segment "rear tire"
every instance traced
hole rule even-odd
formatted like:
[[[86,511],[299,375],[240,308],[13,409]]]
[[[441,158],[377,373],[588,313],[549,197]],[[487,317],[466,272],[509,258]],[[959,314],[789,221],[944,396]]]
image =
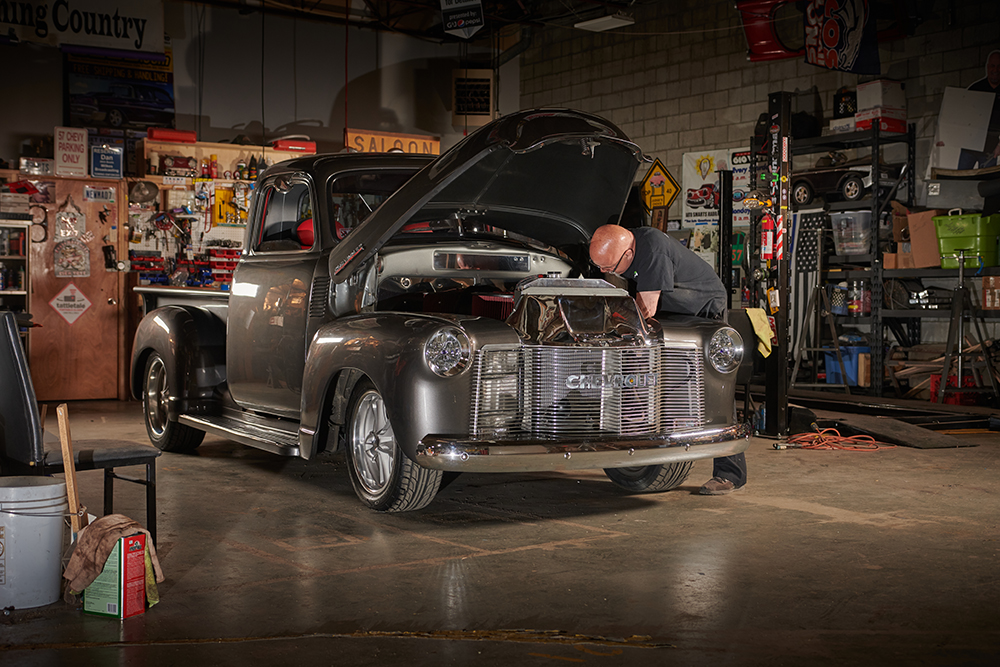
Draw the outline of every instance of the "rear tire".
[[[171,393],[167,380],[166,366],[159,353],[153,352],[147,361],[143,378],[142,406],[147,433],[152,444],[162,451],[178,453],[191,453],[203,442],[205,433],[199,430],[169,419],[168,409]]]
[[[864,194],[864,186],[861,178],[854,176],[849,176],[843,183],[841,187],[841,193],[844,199],[848,201],[855,201],[860,199]]]
[[[618,486],[633,493],[650,493],[667,491],[677,487],[686,480],[690,472],[693,462],[686,461],[663,465],[657,465],[623,468],[612,468],[604,470],[609,479]]]
[[[398,447],[386,412],[383,398],[370,380],[365,379],[358,383],[352,397],[348,412],[346,455],[352,484],[359,499],[371,509],[381,512],[402,512],[422,509],[432,501],[441,485],[442,471],[423,468],[407,457]]]

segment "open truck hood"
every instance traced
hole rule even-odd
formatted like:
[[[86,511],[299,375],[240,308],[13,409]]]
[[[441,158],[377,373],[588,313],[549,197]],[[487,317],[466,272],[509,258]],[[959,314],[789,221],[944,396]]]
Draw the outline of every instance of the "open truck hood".
[[[457,216],[526,236],[550,246],[563,247],[588,242],[596,227],[619,220],[638,167],[645,159],[640,148],[629,140],[617,127],[602,118],[574,110],[550,109],[517,112],[482,127],[414,175],[334,249],[330,257],[330,272],[336,282],[342,282],[362,263],[370,258],[407,223],[440,220]]]

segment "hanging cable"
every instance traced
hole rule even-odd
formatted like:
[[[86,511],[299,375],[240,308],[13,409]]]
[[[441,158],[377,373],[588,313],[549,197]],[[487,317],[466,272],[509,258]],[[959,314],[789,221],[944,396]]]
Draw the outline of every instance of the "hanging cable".
[[[349,18],[350,0],[345,0],[345,32],[344,71],[344,143],[345,149],[348,145],[347,137],[348,131],[348,91],[349,73],[348,64],[349,52],[348,48],[349,40]]]
[[[265,7],[266,1],[262,0],[261,5],[261,46],[259,55],[261,60],[260,81],[261,109],[261,145],[266,145],[265,101],[265,87],[264,82],[265,60]]]

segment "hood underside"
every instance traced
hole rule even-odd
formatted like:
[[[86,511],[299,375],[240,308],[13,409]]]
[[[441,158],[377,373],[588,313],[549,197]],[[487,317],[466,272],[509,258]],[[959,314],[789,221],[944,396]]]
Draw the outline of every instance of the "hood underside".
[[[543,110],[522,112],[504,117],[478,130],[415,175],[364,222],[331,254],[331,272],[339,283],[357,266],[369,258],[406,224],[453,218],[467,219],[526,236],[557,248],[586,243],[599,225],[618,222],[639,165],[644,159],[641,150],[613,125],[597,116],[569,110]]]

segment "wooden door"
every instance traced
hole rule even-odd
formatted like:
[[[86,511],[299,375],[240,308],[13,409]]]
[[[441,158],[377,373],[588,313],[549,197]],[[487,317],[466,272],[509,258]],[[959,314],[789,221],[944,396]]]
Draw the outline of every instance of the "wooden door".
[[[30,331],[30,369],[38,401],[102,399],[118,399],[122,364],[120,326],[121,272],[106,268],[104,246],[118,247],[119,231],[125,222],[127,192],[121,182],[92,179],[52,179],[55,183],[55,194],[47,205],[47,239],[36,229],[31,243],[30,309],[37,327]]]

